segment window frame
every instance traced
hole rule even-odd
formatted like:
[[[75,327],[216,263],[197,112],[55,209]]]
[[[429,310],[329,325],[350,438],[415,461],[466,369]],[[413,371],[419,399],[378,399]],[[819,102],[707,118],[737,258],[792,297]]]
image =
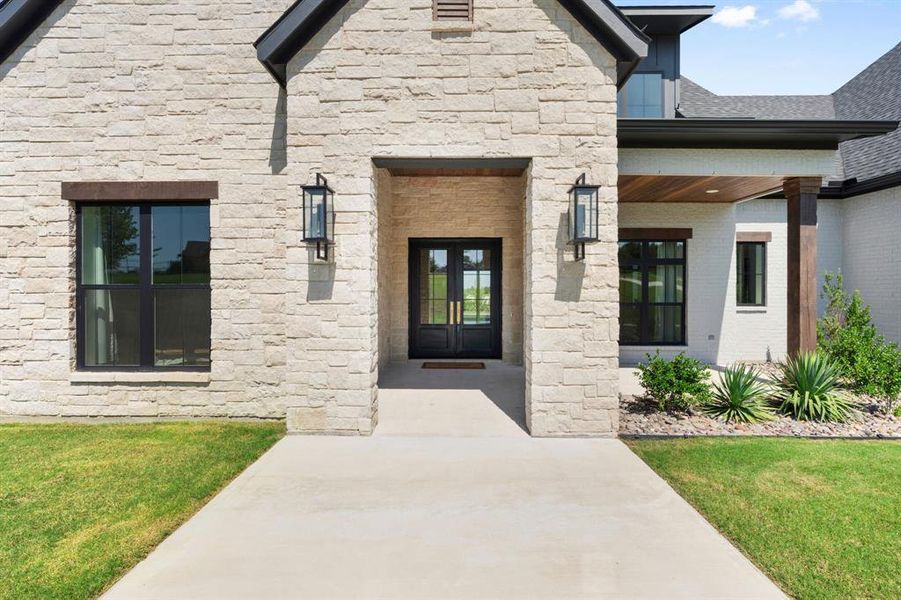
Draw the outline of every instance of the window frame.
[[[647,70],[649,71],[634,72],[626,82],[617,94],[617,118],[646,119],[661,119],[665,118],[666,112],[666,102],[665,89],[666,73],[662,70]],[[660,85],[659,89],[661,110],[659,116],[637,116],[626,114],[620,114],[619,108],[621,103],[624,110],[628,107],[628,85],[632,77],[639,77],[643,75],[660,75]]]
[[[744,308],[763,308],[767,307],[767,268],[768,264],[767,257],[767,242],[756,240],[736,240],[736,286],[735,290],[736,296],[736,306]],[[742,282],[739,276],[740,260],[740,248],[742,245],[755,246],[761,246],[763,251],[762,274],[762,303],[745,303],[740,301],[741,297],[740,288]],[[756,291],[756,276],[752,282]],[[753,292],[752,297],[757,295]]]
[[[154,293],[157,289],[199,289],[211,291],[211,280],[204,284],[153,284],[153,271],[152,208],[156,206],[166,207],[181,206],[204,206],[210,209],[210,200],[148,201],[79,201],[75,203],[75,281],[76,371],[102,371],[140,372],[179,371],[210,372],[212,357],[207,365],[183,365],[155,366]],[[82,243],[82,208],[95,206],[101,207],[120,206],[137,207],[139,216],[138,227],[139,264],[137,284],[83,284]],[[91,290],[137,289],[139,298],[138,340],[139,348],[139,365],[85,365],[85,292]]]
[[[680,238],[666,237],[652,238],[621,237],[618,241],[617,250],[620,242],[632,242],[641,244],[641,253],[639,259],[620,262],[618,253],[618,269],[624,265],[629,266],[639,266],[641,275],[641,292],[642,298],[640,303],[627,303],[619,302],[620,312],[623,305],[639,305],[639,342],[623,342],[620,335],[619,345],[633,347],[671,347],[687,345],[687,319],[688,277],[687,259],[688,255],[688,238]],[[649,280],[649,267],[660,265],[682,265],[682,303],[671,302],[650,303]],[[676,306],[681,305],[681,335],[679,340],[671,342],[655,342],[650,340],[650,320],[649,316],[651,306]],[[683,246],[683,258],[665,259],[649,259],[647,249],[650,243],[681,242]]]

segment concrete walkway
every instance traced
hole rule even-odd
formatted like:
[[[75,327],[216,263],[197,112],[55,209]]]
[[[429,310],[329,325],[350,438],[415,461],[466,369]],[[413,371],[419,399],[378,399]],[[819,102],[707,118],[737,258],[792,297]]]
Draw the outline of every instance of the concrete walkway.
[[[485,371],[420,372],[408,364],[382,378],[379,433],[371,438],[293,436],[283,439],[110,590],[108,599],[351,598],[419,599],[456,598],[617,598],[780,598],[781,592],[622,443],[611,439],[531,439],[524,433],[511,399],[521,398],[521,387],[498,389],[490,380],[521,386],[522,370],[494,363]]]

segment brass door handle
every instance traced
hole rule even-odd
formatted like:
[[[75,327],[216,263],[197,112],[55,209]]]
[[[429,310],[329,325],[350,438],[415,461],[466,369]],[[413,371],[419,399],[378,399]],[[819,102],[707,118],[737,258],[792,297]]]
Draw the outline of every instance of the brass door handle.
[[[455,325],[455,319],[456,313],[455,302],[453,301],[449,301],[449,307],[450,313],[449,324],[451,325]]]
[[[456,302],[457,306],[457,318],[456,320],[458,325],[463,323],[462,322],[462,301],[458,301]]]

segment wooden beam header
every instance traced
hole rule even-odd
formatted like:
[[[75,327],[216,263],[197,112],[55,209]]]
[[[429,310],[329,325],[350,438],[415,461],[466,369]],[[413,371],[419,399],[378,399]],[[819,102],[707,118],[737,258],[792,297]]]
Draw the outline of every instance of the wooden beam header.
[[[772,232],[758,232],[740,231],[736,233],[736,242],[763,242],[768,243],[772,241]]]
[[[73,201],[153,201],[166,202],[209,200],[218,198],[218,181],[87,181],[83,182],[62,182],[61,195],[63,199]]]

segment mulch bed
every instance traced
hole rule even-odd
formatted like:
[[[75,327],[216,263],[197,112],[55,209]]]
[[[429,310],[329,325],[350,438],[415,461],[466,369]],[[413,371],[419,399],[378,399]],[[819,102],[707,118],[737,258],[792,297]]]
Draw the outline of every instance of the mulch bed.
[[[695,409],[684,413],[660,412],[652,401],[632,396],[623,396],[619,404],[619,436],[777,436],[800,437],[894,438],[901,439],[901,418],[886,414],[879,402],[867,397],[860,397],[859,414],[855,420],[844,423],[823,423],[799,421],[783,416],[771,421],[755,424],[732,424],[705,416]]]

